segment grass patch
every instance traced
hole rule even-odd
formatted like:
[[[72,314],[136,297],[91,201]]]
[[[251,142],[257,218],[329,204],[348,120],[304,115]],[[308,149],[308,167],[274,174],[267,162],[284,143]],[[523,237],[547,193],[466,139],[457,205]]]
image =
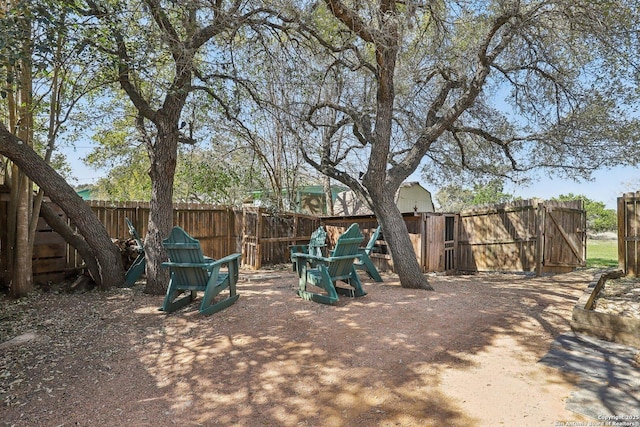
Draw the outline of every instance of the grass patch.
[[[608,268],[614,268],[618,266],[617,240],[598,240],[588,239],[587,244],[587,267]]]

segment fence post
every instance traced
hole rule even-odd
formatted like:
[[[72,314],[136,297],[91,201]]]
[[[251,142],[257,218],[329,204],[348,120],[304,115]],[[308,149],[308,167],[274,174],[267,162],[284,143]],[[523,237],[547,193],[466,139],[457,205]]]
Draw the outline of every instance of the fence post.
[[[540,277],[542,273],[542,269],[544,254],[544,245],[545,213],[545,205],[542,203],[537,203],[536,208],[537,229],[536,248],[536,256],[535,265],[536,276]]]
[[[427,237],[427,214],[423,212],[420,215],[420,240],[421,238],[420,247],[420,262],[421,268],[423,273],[427,272],[427,260],[429,259],[428,248],[429,243]]]
[[[624,195],[617,198],[617,209],[618,241],[618,268],[622,270],[626,276],[627,273],[626,256],[626,251],[627,247],[625,239],[626,235],[625,231],[626,227],[626,206],[625,199]]]
[[[297,245],[297,239],[299,223],[299,217],[298,213],[294,213],[293,216],[293,231],[292,235],[293,239],[290,243],[290,245]]]
[[[262,245],[261,241],[263,224],[262,217],[262,208],[259,208],[257,213],[256,226],[256,258],[255,269],[257,270],[261,268],[262,256]]]
[[[246,220],[247,222],[246,208],[243,208],[242,211],[243,215],[242,215],[241,238],[241,245],[242,261],[243,265],[250,264],[250,254],[247,248],[246,237]]]

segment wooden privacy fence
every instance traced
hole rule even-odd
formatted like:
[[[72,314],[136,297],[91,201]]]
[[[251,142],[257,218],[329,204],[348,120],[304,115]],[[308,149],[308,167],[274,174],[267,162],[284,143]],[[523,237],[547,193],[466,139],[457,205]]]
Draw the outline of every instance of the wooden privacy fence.
[[[617,199],[618,229],[618,254],[619,268],[623,270],[626,275],[635,276],[640,276],[640,191],[633,193],[626,193]]]
[[[490,271],[535,272],[539,274],[550,272],[565,272],[586,265],[586,215],[581,201],[558,202],[535,200],[524,200],[510,203],[456,213],[427,213],[405,214],[404,218],[415,253],[423,272]],[[375,217],[347,217],[343,218],[324,218],[325,225],[336,227],[336,232],[328,234],[338,235],[352,222],[358,222],[367,235],[369,230],[378,226]],[[371,258],[380,271],[393,270],[393,261],[386,247],[384,230]]]
[[[241,245],[241,237],[236,231],[241,229],[237,221],[241,221],[241,213],[229,208],[200,204],[174,203],[174,225],[179,225],[195,238],[199,240],[204,254],[216,258],[221,258],[230,253],[240,251]],[[146,235],[150,209],[148,202],[126,202],[86,201],[92,210],[104,226],[108,234],[112,239],[125,240],[131,238],[125,218],[129,219],[143,240]],[[50,270],[47,276],[56,275],[60,278],[68,271],[76,271],[82,267],[83,261],[75,249],[65,242],[63,251],[59,255],[65,262],[65,270]],[[38,262],[34,258],[34,269]],[[36,275],[36,279],[43,279]],[[60,215],[65,216],[61,211]]]
[[[318,217],[292,213],[273,214],[264,209],[252,208],[245,208],[242,212],[242,242],[243,266],[258,269],[265,265],[272,265],[290,262],[289,251],[289,246],[309,242],[312,232],[321,224]]]
[[[32,258],[33,274],[35,283],[44,283],[59,280],[70,270],[70,265],[66,256],[66,241],[50,227],[43,218],[39,218],[36,230]],[[9,270],[10,251],[8,223],[10,200],[9,188],[0,184],[0,288],[10,283]],[[61,211],[57,209],[61,215]]]
[[[257,269],[262,266],[289,262],[289,245],[308,242],[312,233],[320,224],[320,218],[293,213],[274,215],[263,209],[248,208],[241,210],[211,205],[175,203],[174,208],[174,225],[179,225],[200,242],[204,254],[217,259],[235,252],[243,253],[242,266]],[[36,283],[59,281],[81,269],[84,262],[76,251],[40,217],[34,246],[33,263],[34,279]],[[149,217],[149,202],[122,202],[86,201],[105,227],[109,236],[114,239],[125,240],[131,238],[125,218],[129,219],[142,238],[146,236]],[[8,252],[6,223],[7,219],[8,193],[0,191],[0,285],[9,281],[7,269]],[[50,205],[65,219],[64,213],[56,206]]]
[[[239,233],[242,213],[229,208],[203,204],[174,203],[173,218],[174,225],[179,225],[193,237],[199,240],[204,254],[216,258],[221,258],[230,253],[240,251],[241,245],[241,237]],[[129,232],[125,218],[130,220],[142,239],[146,236],[150,210],[148,202],[122,202],[86,201],[105,227],[109,236],[116,239],[126,239],[130,238]]]
[[[489,208],[466,211],[460,213],[458,250],[459,258],[457,269],[463,271],[534,271],[538,274],[549,272],[564,272],[586,265],[586,215],[581,201],[555,202],[551,201],[523,200]]]
[[[424,272],[476,271],[516,271],[561,272],[585,265],[585,213],[580,202],[549,202],[530,200],[459,213],[427,213],[405,214],[404,218],[417,259]],[[351,223],[358,222],[367,242],[378,223],[374,216],[334,217],[317,217],[293,213],[273,214],[264,209],[248,208],[241,210],[202,204],[174,204],[174,224],[179,225],[200,242],[204,255],[220,258],[234,252],[242,252],[242,266],[257,269],[263,266],[289,262],[289,245],[307,243],[313,231],[323,223],[327,229],[330,248],[340,235]],[[45,222],[41,220],[34,252],[34,266],[35,280],[41,282],[60,280],[64,275],[81,267],[83,263],[75,251],[62,240]],[[125,218],[129,218],[142,238],[146,236],[150,204],[142,202],[121,202],[87,201],[114,240],[130,238]],[[620,239],[625,245],[624,263],[630,271],[639,272],[640,256],[636,253],[640,247],[640,193],[620,200],[619,204],[628,214],[624,222],[625,238]],[[370,257],[380,271],[393,271],[393,261],[384,238],[383,230]],[[3,226],[0,235],[0,272],[5,276],[6,231]],[[0,209],[0,221],[3,216],[7,209]]]
[[[263,265],[270,265],[289,262],[289,245],[308,241],[312,232],[319,224],[319,218],[293,213],[274,215],[263,209],[253,208],[235,209],[203,204],[187,204],[175,203],[174,208],[174,225],[179,225],[193,237],[199,240],[204,254],[217,259],[236,252],[243,253],[242,266],[258,269]],[[90,205],[98,217],[105,226],[109,235],[115,238],[123,239],[129,237],[125,217],[129,218],[142,238],[146,235],[149,216],[149,204],[142,202],[128,202],[116,203],[96,201],[88,201]]]

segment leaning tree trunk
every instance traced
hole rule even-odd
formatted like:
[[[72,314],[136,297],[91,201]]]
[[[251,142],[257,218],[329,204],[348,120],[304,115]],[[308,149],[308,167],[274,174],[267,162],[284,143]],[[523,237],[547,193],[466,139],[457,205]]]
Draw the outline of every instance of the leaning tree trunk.
[[[398,177],[387,177],[387,167],[392,135],[394,102],[395,96],[394,79],[395,67],[398,50],[398,30],[397,23],[388,13],[384,23],[386,37],[376,43],[376,58],[378,74],[378,84],[376,96],[377,101],[374,137],[368,169],[363,179],[363,184],[369,193],[373,209],[382,227],[385,240],[388,244],[393,260],[394,271],[398,274],[402,287],[432,290],[418,262],[402,215],[396,205],[394,197],[402,180]],[[386,5],[382,9],[386,10],[391,5]]]
[[[32,149],[8,131],[4,125],[0,124],[0,153],[10,159],[32,180],[48,194],[49,198],[61,208],[72,222],[77,226],[78,230],[92,249],[99,267],[99,277],[93,277],[100,289],[123,285],[124,281],[124,267],[119,249],[112,242],[104,226],[86,203],[64,179]]]
[[[83,237],[75,232],[67,224],[54,210],[48,203],[43,203],[40,207],[40,213],[50,227],[57,233],[67,242],[76,249],[84,261],[92,278],[100,278],[100,270],[94,252]]]
[[[419,264],[405,223],[401,213],[397,207],[392,196],[387,196],[374,202],[373,209],[382,227],[384,238],[391,252],[394,272],[401,278],[401,286],[405,288],[410,288],[430,290],[434,290],[428,283],[426,278]]]

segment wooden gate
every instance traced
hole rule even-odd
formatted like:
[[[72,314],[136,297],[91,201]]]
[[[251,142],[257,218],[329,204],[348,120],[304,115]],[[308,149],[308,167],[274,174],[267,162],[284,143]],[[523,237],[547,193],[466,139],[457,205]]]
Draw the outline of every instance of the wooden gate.
[[[532,200],[524,200],[501,205],[461,212],[460,218],[459,258],[458,269],[464,271],[535,271],[538,275],[546,272],[561,273],[586,265],[586,214],[582,207],[582,201],[559,202]]]
[[[542,264],[538,263],[537,272],[541,273],[540,269],[559,271],[565,270],[570,271],[578,267],[586,267],[586,213],[583,208],[583,201],[570,201],[564,202],[546,201],[539,208],[543,216],[542,222],[544,228],[542,254]]]
[[[308,243],[312,233],[321,223],[318,217],[294,213],[283,213],[275,215],[261,208],[244,208],[242,222],[242,265],[254,269],[259,269],[264,265],[272,265],[290,262],[289,253],[289,246]]]
[[[640,191],[633,193],[626,193],[617,199],[618,229],[618,250],[619,268],[623,270],[626,275],[635,276],[640,276]]]

